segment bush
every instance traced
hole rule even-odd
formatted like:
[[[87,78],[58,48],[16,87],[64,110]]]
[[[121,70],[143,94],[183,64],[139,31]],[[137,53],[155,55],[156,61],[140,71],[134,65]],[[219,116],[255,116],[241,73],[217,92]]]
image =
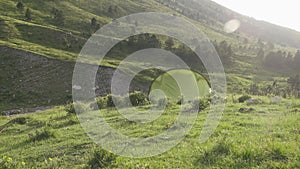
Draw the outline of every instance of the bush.
[[[106,103],[107,107],[115,107],[113,100],[113,96],[110,94],[106,96]]]
[[[115,103],[120,107],[122,108],[130,106],[128,105],[130,104],[126,102],[124,97],[120,96],[114,96],[111,94],[106,95],[108,96],[100,97],[96,98],[96,101],[91,103],[89,106],[91,109],[95,110],[107,108],[111,107],[115,107]],[[149,101],[147,95],[141,92],[134,92],[129,94],[129,99],[132,105],[135,106],[141,106],[149,104]],[[69,109],[71,110],[70,107]]]
[[[98,149],[96,150],[95,150],[92,158],[89,162],[88,165],[89,163],[90,168],[107,168],[107,167],[112,165],[115,161],[116,160],[116,156],[113,154],[102,149]]]
[[[149,104],[149,101],[147,95],[141,92],[137,91],[136,91],[132,93],[130,93],[129,98],[133,106],[140,106],[144,105]]]
[[[69,115],[78,113],[78,114],[86,112],[88,110],[89,106],[83,103],[77,102],[75,103],[71,103],[65,106],[65,110]]]
[[[248,100],[252,98],[251,97],[247,95],[244,95],[238,98],[239,103],[243,103]]]
[[[199,109],[199,112],[207,108],[210,104],[208,99],[206,98],[197,98],[196,100],[195,98],[193,102],[192,100],[192,106],[193,110],[196,110],[198,106]]]
[[[71,104],[66,105],[64,109],[68,114],[76,114],[76,113],[73,103],[69,103]]]
[[[24,8],[24,4],[22,2],[18,2],[16,6],[19,10],[23,10]]]
[[[107,107],[107,98],[105,97],[97,97],[95,102],[93,102],[90,104],[90,108],[93,110],[95,110],[102,109]]]

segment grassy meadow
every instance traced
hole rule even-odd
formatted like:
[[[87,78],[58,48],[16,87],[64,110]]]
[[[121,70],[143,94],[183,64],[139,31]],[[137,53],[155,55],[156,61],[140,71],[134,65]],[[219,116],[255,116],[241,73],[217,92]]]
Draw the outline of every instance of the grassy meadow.
[[[260,104],[249,105],[246,103],[237,103],[235,95],[234,100],[228,99],[226,105],[227,105],[222,118],[216,130],[206,142],[202,143],[199,142],[199,137],[208,112],[208,108],[200,112],[196,121],[192,129],[187,135],[182,142],[169,151],[160,155],[154,157],[139,159],[135,159],[117,156],[103,150],[93,143],[80,125],[76,115],[71,113],[67,113],[65,107],[59,107],[39,113],[9,117],[1,117],[0,121],[1,145],[0,152],[1,156],[0,163],[1,168],[119,168],[300,168],[299,127],[299,117],[300,100],[288,100],[282,99],[276,103],[267,97],[253,97],[261,100]],[[173,105],[168,107],[160,118],[153,122],[144,124],[127,122],[114,108],[108,108],[103,110],[105,113],[103,115],[109,124],[119,132],[129,136],[146,138],[157,134],[168,128],[176,118],[178,109],[178,105]],[[146,109],[148,106],[143,106],[138,109]]]

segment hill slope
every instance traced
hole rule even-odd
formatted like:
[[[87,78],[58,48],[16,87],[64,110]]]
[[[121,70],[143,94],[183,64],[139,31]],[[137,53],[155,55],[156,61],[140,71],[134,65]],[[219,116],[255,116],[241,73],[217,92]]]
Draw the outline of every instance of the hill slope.
[[[239,77],[249,84],[253,79],[274,80],[269,78],[264,78],[270,75],[275,76],[282,76],[273,72],[262,70],[258,61],[255,57],[257,52],[260,47],[257,43],[258,39],[262,39],[266,43],[269,41],[275,44],[275,48],[293,52],[296,51],[294,47],[298,47],[299,33],[267,23],[264,23],[236,13],[208,0],[187,1],[183,0],[172,1],[150,0],[94,0],[84,1],[78,0],[74,1],[62,0],[38,1],[40,0],[22,0],[23,8],[17,8],[18,0],[2,0],[0,3],[0,46],[6,46],[0,52],[3,67],[1,67],[1,100],[5,100],[1,104],[0,109],[7,109],[15,107],[27,106],[32,107],[47,104],[59,104],[67,101],[69,98],[71,87],[72,68],[78,54],[86,41],[95,30],[116,18],[139,12],[166,12],[187,18],[205,32],[212,41],[219,42],[225,40],[230,44],[237,55],[233,57],[233,65],[227,66],[226,69],[231,84],[232,92],[239,84]],[[228,34],[223,31],[223,27],[224,23],[234,18],[239,19],[242,23],[241,27],[236,33]],[[24,61],[30,59],[25,56],[32,52],[32,56],[44,60],[40,57],[53,58],[57,60],[46,59],[48,63],[44,65],[37,62]],[[106,66],[113,67],[119,62],[113,59],[111,62],[107,62]],[[97,23],[96,28],[91,25],[91,18],[95,18]],[[27,9],[31,11],[30,19],[25,16]],[[55,83],[54,76],[59,78]],[[58,84],[58,81],[64,81],[65,83]],[[29,84],[38,84],[38,86],[31,86]],[[19,86],[29,86],[24,88]],[[33,91],[37,87],[38,91]],[[243,50],[248,48],[252,50]]]

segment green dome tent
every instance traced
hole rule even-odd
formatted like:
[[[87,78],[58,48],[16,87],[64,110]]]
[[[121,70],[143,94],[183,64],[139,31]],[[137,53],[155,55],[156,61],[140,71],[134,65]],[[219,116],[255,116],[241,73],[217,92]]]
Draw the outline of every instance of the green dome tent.
[[[169,100],[173,101],[178,101],[182,98],[182,93],[181,89],[184,88],[184,94],[190,96],[195,96],[204,97],[209,95],[210,91],[210,85],[206,79],[201,75],[199,73],[184,69],[175,69],[164,73],[155,79],[151,86],[149,92],[151,96],[151,92],[159,94],[160,92],[160,96],[157,95],[157,97],[161,97],[163,93]],[[197,86],[195,86],[195,81],[196,79]],[[199,96],[196,91],[194,90],[198,90],[199,94]],[[152,92],[154,91],[161,91],[159,92]],[[179,81],[180,85],[179,85],[177,81]]]

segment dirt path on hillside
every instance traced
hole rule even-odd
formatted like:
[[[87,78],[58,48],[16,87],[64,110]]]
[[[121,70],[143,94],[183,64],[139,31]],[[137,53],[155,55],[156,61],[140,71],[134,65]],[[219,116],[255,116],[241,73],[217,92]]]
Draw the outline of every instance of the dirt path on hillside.
[[[32,114],[43,111],[51,109],[55,107],[56,106],[47,106],[43,107],[29,108],[25,108],[15,109],[2,111],[1,114],[3,116],[18,116],[28,114]]]

